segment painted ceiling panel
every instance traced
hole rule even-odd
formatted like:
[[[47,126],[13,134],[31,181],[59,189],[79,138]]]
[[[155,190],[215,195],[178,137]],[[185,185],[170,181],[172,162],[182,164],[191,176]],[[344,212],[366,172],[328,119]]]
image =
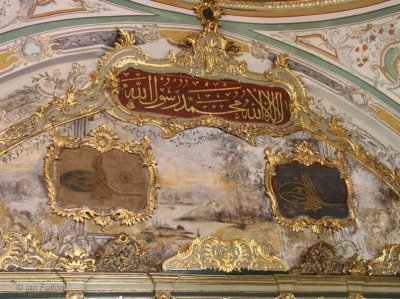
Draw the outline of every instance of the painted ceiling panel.
[[[399,5],[393,1],[321,1],[319,6],[313,1],[252,1],[242,10],[238,1],[219,1],[228,14],[218,23],[220,9],[213,7],[195,6],[203,27],[190,9],[194,1],[129,1],[125,0],[47,1],[0,1],[0,87],[0,248],[18,244],[37,257],[30,259],[0,250],[0,269],[10,271],[35,270],[78,271],[142,272],[223,270],[275,271],[293,274],[332,274],[395,275],[400,263],[391,261],[400,247],[400,177],[400,108],[400,83]],[[322,252],[329,252],[331,263],[322,270],[318,268],[315,256]],[[242,258],[251,266],[232,263],[240,251],[252,253]],[[291,14],[299,23],[287,22],[278,14]],[[267,8],[278,12],[273,21],[269,20]],[[347,6],[342,19],[334,16]],[[213,258],[219,261],[212,265],[206,264]],[[309,7],[296,13],[302,5]]]

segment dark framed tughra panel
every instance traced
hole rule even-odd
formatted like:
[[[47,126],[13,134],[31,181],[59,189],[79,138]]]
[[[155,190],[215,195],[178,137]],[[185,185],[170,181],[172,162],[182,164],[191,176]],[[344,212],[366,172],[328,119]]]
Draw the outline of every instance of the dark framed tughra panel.
[[[215,127],[255,145],[257,136],[264,134],[279,137],[301,130],[305,131],[339,149],[359,162],[383,181],[398,195],[400,194],[400,170],[390,168],[356,142],[345,128],[341,126],[336,118],[326,119],[316,113],[310,106],[309,100],[302,81],[288,67],[288,58],[286,54],[278,54],[274,66],[263,73],[255,73],[249,70],[245,61],[239,61],[237,57],[240,50],[234,43],[227,40],[219,31],[219,19],[223,10],[216,6],[212,0],[195,5],[195,11],[203,26],[203,30],[197,34],[187,37],[182,50],[177,52],[170,51],[165,58],[152,58],[142,52],[140,48],[134,44],[134,36],[121,29],[118,30],[120,36],[113,49],[105,53],[98,61],[98,70],[92,74],[92,85],[84,90],[76,91],[69,89],[65,98],[56,97],[45,107],[39,107],[35,113],[0,132],[0,154],[4,154],[14,147],[34,136],[65,123],[104,111],[116,119],[136,125],[152,124],[159,127],[163,132],[163,137],[169,138],[181,131],[201,126]],[[200,84],[204,87],[210,86],[208,93],[195,88],[185,89],[186,79],[187,85]],[[165,78],[164,84],[170,79],[166,86],[160,86],[161,78]]]
[[[273,153],[272,148],[266,148],[265,153],[266,162],[264,179],[267,192],[271,202],[272,213],[279,224],[289,227],[294,231],[301,231],[310,226],[315,233],[320,233],[324,227],[329,228],[334,231],[351,224],[355,221],[354,204],[354,194],[352,184],[344,155],[340,152],[336,152],[336,157],[321,157],[313,146],[305,141],[295,147],[293,154]]]
[[[55,213],[61,216],[70,217],[77,221],[83,222],[84,219],[92,219],[103,228],[112,221],[118,221],[123,225],[131,225],[136,222],[144,221],[151,217],[156,206],[156,191],[159,187],[158,175],[155,161],[150,150],[150,141],[148,137],[144,137],[140,142],[136,141],[120,142],[117,135],[103,125],[90,131],[88,137],[83,139],[72,136],[63,136],[56,130],[52,135],[53,143],[49,145],[44,161],[44,177],[49,199],[50,206]]]

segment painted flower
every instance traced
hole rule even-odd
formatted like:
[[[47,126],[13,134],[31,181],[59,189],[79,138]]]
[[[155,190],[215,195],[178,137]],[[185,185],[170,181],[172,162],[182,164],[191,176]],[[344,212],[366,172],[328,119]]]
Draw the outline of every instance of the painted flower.
[[[369,37],[370,42],[371,41],[375,41],[376,40],[376,36],[373,34],[372,33]]]
[[[367,44],[363,44],[362,47],[363,52],[364,51],[368,50],[368,45]]]
[[[56,77],[60,77],[62,74],[60,70],[58,69],[54,69],[53,72],[53,76]]]
[[[46,79],[43,84],[43,86],[49,88],[53,87],[54,84],[55,83],[50,80]]]
[[[396,29],[392,28],[388,30],[389,35],[394,35],[395,34],[395,30]]]
[[[380,34],[382,34],[384,32],[384,28],[382,27],[381,27],[378,32]]]

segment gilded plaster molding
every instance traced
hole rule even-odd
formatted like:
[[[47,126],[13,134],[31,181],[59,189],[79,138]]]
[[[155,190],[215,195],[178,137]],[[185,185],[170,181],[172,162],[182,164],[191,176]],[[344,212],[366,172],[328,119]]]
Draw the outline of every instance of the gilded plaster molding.
[[[207,237],[202,239],[195,239],[192,243],[187,251],[179,253],[175,256],[168,259],[163,263],[163,270],[204,270],[209,269],[227,272],[246,270],[269,271],[287,271],[288,267],[284,261],[265,252],[261,245],[253,240],[248,240],[239,238],[229,241],[223,241],[213,237]]]
[[[396,275],[400,273],[400,244],[393,244],[391,245],[386,245],[383,249],[379,257],[368,262],[368,273],[371,275]]]
[[[293,293],[289,292],[286,292],[282,293],[277,297],[274,299],[296,299],[296,298]]]
[[[68,291],[67,293],[66,291],[65,299],[85,299],[84,294],[83,292]]]
[[[184,271],[213,269],[225,272],[247,270],[288,272],[292,274],[317,274],[321,275],[340,274],[348,274],[357,276],[376,275],[390,277],[397,276],[400,268],[398,259],[400,248],[399,244],[388,245],[384,247],[381,254],[376,258],[366,261],[357,256],[345,259],[337,253],[335,247],[322,241],[311,246],[300,257],[300,264],[289,271],[288,267],[284,261],[265,252],[262,246],[253,240],[249,240],[238,238],[228,241],[223,241],[213,237],[208,237],[201,239],[195,239],[187,251],[179,253],[163,262],[163,271]],[[153,271],[151,267],[147,266],[147,254],[132,237],[122,234],[111,240],[102,248],[96,252],[87,252],[77,245],[66,253],[58,255],[52,252],[43,249],[32,232],[25,235],[14,232],[4,232],[0,237],[0,270],[7,271],[30,271],[93,272],[111,271],[116,272],[149,272]]]
[[[345,10],[361,8],[367,6],[377,4],[383,2],[383,0],[365,0],[361,1],[343,0],[325,0],[321,1],[309,0],[292,0],[284,1],[280,0],[272,1],[223,0],[215,0],[217,4],[225,9],[232,15],[252,17],[280,17],[312,15],[326,13],[333,13]],[[200,2],[200,0],[153,0],[156,2],[167,4],[177,7],[190,9],[193,4]]]
[[[107,242],[103,250],[97,253],[96,258],[97,271],[116,272],[147,272],[153,270],[146,265],[146,252],[142,248],[139,242],[122,233],[120,234],[114,239]]]
[[[267,192],[271,201],[272,212],[277,222],[282,225],[291,228],[294,232],[303,231],[306,227],[310,227],[314,233],[321,233],[324,227],[332,229],[334,231],[352,224],[355,218],[354,207],[354,194],[351,179],[343,153],[338,151],[335,157],[324,158],[320,156],[316,149],[304,140],[302,143],[297,145],[292,155],[280,153],[274,154],[272,148],[269,147],[265,149],[265,158],[267,159],[265,167],[265,184]],[[336,217],[335,215],[322,216],[317,218],[313,218],[308,215],[301,214],[297,214],[292,217],[285,216],[280,206],[279,200],[289,204],[289,207],[295,209],[299,206],[303,207],[305,211],[312,211],[316,216],[319,210],[329,206],[334,207],[339,205],[333,203],[325,202],[316,191],[315,183],[311,179],[307,168],[302,173],[302,178],[296,182],[288,182],[287,180],[279,186],[275,186],[274,179],[277,175],[277,166],[290,164],[291,163],[299,163],[307,167],[317,165],[337,170],[341,180],[345,183],[346,196],[344,204],[347,209],[347,216],[343,218]],[[283,185],[292,185],[292,189],[288,191],[293,195],[294,202],[288,199],[284,200],[279,191]]]
[[[150,124],[157,126],[163,131],[163,137],[169,138],[182,131],[201,126],[214,127],[243,139],[254,146],[258,135],[268,134],[277,138],[303,129],[316,138],[326,142],[355,159],[387,184],[396,194],[400,196],[400,170],[389,168],[355,141],[347,130],[340,125],[338,119],[334,117],[330,120],[323,118],[312,109],[302,81],[288,68],[287,55],[282,54],[277,56],[274,67],[263,74],[253,73],[246,68],[246,61],[237,61],[238,47],[224,38],[219,31],[219,23],[218,19],[222,12],[212,1],[208,0],[195,6],[195,11],[203,23],[203,30],[197,34],[187,38],[184,50],[177,52],[171,51],[167,57],[159,59],[152,58],[142,53],[140,48],[134,44],[134,36],[123,30],[118,30],[120,36],[113,49],[105,53],[98,61],[98,71],[93,74],[92,85],[83,91],[68,90],[66,98],[55,97],[46,107],[39,107],[35,113],[0,132],[0,155],[6,153],[12,148],[41,133],[65,123],[104,111],[119,120],[139,126]],[[228,80],[272,88],[282,88],[290,97],[290,120],[283,125],[265,124],[231,121],[209,113],[199,117],[185,118],[176,117],[176,115],[162,116],[149,110],[148,113],[136,112],[132,105],[131,110],[124,108],[118,100],[120,84],[118,77],[129,68],[157,74],[186,74],[209,80]],[[192,111],[186,107],[188,113]]]
[[[90,131],[87,138],[81,139],[75,136],[63,136],[56,130],[51,134],[53,142],[49,147],[45,156],[43,169],[45,185],[46,185],[49,198],[49,205],[56,214],[63,217],[71,217],[73,220],[82,222],[86,219],[94,219],[95,223],[101,226],[103,230],[105,226],[109,225],[111,221],[119,221],[121,225],[125,225],[130,226],[137,222],[145,221],[151,217],[156,207],[156,191],[159,187],[159,181],[156,163],[151,152],[150,139],[146,136],[140,141],[120,142],[118,136],[104,125]],[[62,149],[79,149],[86,146],[90,147],[101,153],[105,153],[114,150],[133,155],[138,155],[143,162],[143,166],[148,170],[149,184],[146,199],[146,206],[144,210],[134,211],[124,208],[114,208],[104,211],[87,206],[82,206],[70,208],[64,208],[60,206],[58,198],[57,185],[57,180],[54,175],[54,171]]]
[[[32,233],[29,233],[25,235],[15,232],[4,232],[0,237],[0,270],[10,271],[12,269],[53,269],[58,256],[49,251],[45,251],[40,247],[40,243]]]
[[[84,251],[81,247],[75,245],[74,248],[69,251],[63,256],[59,257],[55,266],[54,269],[58,271],[75,272],[96,272],[95,259],[91,258],[88,253]]]
[[[322,241],[308,248],[306,252],[301,255],[300,260],[300,265],[291,271],[296,273],[307,274],[342,274],[344,267],[343,258],[337,252],[334,246],[330,245],[323,241]]]

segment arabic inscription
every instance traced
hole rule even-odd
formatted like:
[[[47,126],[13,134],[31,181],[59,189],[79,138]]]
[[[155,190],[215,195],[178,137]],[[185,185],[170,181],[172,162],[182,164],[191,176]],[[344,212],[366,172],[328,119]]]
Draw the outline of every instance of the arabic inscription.
[[[207,80],[181,74],[157,74],[131,68],[128,68],[117,76],[120,83],[119,88],[119,102],[131,112],[149,112],[166,115],[188,118],[210,115],[217,116],[230,121],[256,123],[264,123],[278,126],[286,124],[291,119],[290,102],[290,97],[287,91],[280,87],[263,86],[226,80]]]

